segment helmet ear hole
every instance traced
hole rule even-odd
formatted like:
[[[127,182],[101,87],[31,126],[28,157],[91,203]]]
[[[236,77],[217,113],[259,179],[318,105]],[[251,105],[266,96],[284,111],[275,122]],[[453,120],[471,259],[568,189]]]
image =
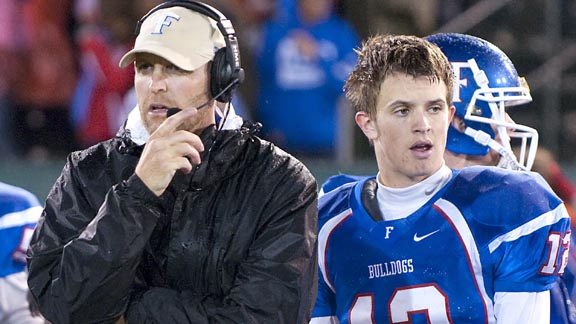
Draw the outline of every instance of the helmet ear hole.
[[[451,120],[451,125],[458,131],[462,133],[464,133],[466,126],[464,119],[457,115],[454,115],[452,121]]]
[[[232,82],[232,72],[233,74],[232,68],[227,60],[226,54],[227,56],[226,48],[224,47],[217,50],[213,59],[211,69],[211,77],[210,86],[211,94],[213,98],[217,96],[222,90]],[[221,102],[227,102],[231,100],[232,89],[229,89],[218,97],[217,100]]]

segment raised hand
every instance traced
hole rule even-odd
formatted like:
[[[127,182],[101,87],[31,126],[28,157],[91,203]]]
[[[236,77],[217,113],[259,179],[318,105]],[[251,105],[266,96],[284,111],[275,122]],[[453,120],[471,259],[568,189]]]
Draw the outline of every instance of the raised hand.
[[[201,160],[200,153],[204,151],[204,147],[199,136],[191,132],[179,129],[182,124],[198,113],[196,109],[186,109],[167,118],[156,130],[149,138],[136,168],[135,172],[148,188],[158,196],[162,194],[169,184],[177,170],[187,173],[191,171],[194,165],[200,164]]]

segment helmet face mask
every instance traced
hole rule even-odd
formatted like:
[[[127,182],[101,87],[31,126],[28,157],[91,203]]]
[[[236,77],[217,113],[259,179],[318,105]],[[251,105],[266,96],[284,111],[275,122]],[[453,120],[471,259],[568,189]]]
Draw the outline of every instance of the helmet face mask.
[[[425,38],[440,47],[453,66],[455,77],[453,103],[456,109],[455,114],[465,122],[465,131],[459,130],[451,125],[448,133],[447,150],[459,154],[482,156],[487,154],[491,148],[501,155],[499,166],[514,169],[529,170],[533,163],[537,149],[538,137],[537,131],[530,127],[514,123],[506,113],[506,108],[527,103],[532,101],[529,89],[524,79],[518,76],[517,72],[511,61],[502,51],[492,44],[482,39],[473,36],[458,34],[436,34]],[[512,146],[520,145],[518,160],[512,151]]]

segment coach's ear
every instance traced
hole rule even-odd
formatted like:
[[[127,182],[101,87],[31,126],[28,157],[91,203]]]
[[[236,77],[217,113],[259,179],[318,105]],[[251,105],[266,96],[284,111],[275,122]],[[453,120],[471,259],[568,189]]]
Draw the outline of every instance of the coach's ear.
[[[376,120],[371,117],[368,113],[363,111],[356,112],[355,119],[356,123],[360,128],[368,139],[371,141],[376,140],[378,133],[376,122]]]

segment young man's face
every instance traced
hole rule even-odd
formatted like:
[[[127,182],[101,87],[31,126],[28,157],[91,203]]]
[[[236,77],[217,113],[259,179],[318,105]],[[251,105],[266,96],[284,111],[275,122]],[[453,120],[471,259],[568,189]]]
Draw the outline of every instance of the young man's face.
[[[175,107],[182,109],[194,109],[209,100],[209,78],[208,63],[191,72],[182,70],[161,57],[151,54],[141,53],[136,55],[135,66],[135,90],[142,120],[148,132],[152,134],[166,118],[166,112],[168,108]],[[179,128],[197,133],[214,122],[214,109],[211,105],[198,111],[194,118]]]
[[[446,102],[447,92],[446,85],[442,82],[431,82],[427,77],[414,77],[400,73],[393,73],[383,81],[377,103],[377,112],[375,118],[363,112],[356,113],[356,121],[366,135],[373,143],[380,173],[380,181],[387,186],[397,188],[407,187],[423,180],[438,170],[443,164],[443,155],[445,148],[449,123],[454,113],[454,107],[448,107]]]

